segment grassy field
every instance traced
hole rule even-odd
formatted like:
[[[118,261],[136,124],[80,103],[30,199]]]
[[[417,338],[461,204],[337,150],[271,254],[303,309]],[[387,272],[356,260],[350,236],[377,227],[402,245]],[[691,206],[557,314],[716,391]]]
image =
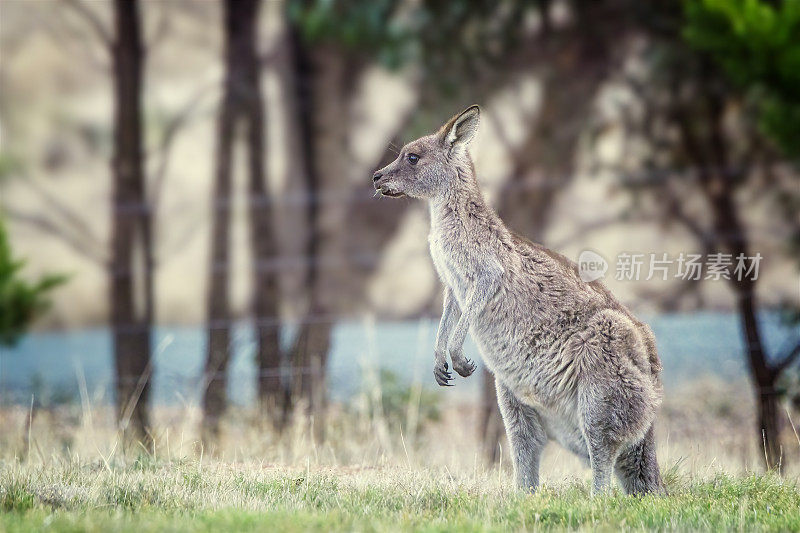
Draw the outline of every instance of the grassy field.
[[[743,386],[705,381],[666,399],[657,428],[658,456],[670,493],[669,497],[627,497],[616,492],[592,499],[588,492],[590,472],[576,457],[554,444],[545,450],[541,471],[543,488],[533,496],[515,492],[506,444],[502,443],[501,464],[483,463],[477,436],[477,408],[442,399],[437,403],[387,388],[365,395],[360,404],[333,407],[326,420],[324,438],[318,439],[306,423],[297,423],[277,435],[256,411],[231,409],[219,440],[205,448],[198,439],[199,412],[195,407],[154,409],[154,440],[147,452],[135,443],[123,446],[110,407],[88,404],[34,410],[20,405],[0,409],[0,531],[132,531],[345,530],[349,531],[444,530],[679,530],[800,531],[800,440],[791,429],[784,435],[785,477],[763,474],[761,452],[753,435],[752,406]]]
[[[289,469],[255,463],[232,464],[219,462],[136,460],[124,465],[99,462],[79,462],[63,459],[44,464],[3,463],[0,478],[0,528],[9,531],[55,530],[125,531],[314,530],[394,531],[399,530],[540,530],[583,529],[615,531],[651,529],[676,530],[800,531],[800,491],[796,483],[770,475],[733,477],[718,475],[703,480],[684,478],[674,473],[668,476],[670,496],[633,498],[616,493],[594,498],[589,496],[587,483],[575,480],[545,487],[533,496],[514,492],[505,473],[490,470],[459,477],[443,471],[383,467],[367,468]]]

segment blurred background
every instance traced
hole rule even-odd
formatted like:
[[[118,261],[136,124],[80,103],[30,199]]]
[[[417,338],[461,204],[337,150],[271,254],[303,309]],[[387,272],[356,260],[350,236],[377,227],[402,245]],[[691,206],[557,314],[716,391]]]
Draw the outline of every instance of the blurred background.
[[[193,0],[1,0],[0,19],[0,455],[142,451],[282,461],[359,462],[396,457],[423,464],[509,463],[491,377],[483,368],[447,391],[436,387],[431,373],[442,290],[428,255],[428,208],[420,201],[375,197],[370,174],[396,157],[403,144],[433,130],[471,103],[482,105],[482,122],[471,151],[484,194],[512,229],[575,260],[587,249],[608,261],[605,284],[654,329],[664,367],[665,401],[658,433],[665,468],[794,469],[800,460],[800,326],[800,179],[800,3],[796,0],[700,0],[639,2],[628,0]],[[717,275],[681,276],[686,254],[727,258]],[[620,254],[642,254],[644,263],[638,280],[618,274]],[[760,257],[757,272],[737,276],[736,257]],[[550,472],[572,469],[567,452],[552,451]],[[648,269],[666,254],[669,272]],[[467,355],[481,360],[470,340]]]

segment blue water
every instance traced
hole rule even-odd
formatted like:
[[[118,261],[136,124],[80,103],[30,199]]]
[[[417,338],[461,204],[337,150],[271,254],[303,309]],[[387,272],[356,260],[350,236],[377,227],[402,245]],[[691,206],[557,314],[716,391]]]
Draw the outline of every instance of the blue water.
[[[92,401],[110,401],[113,368],[110,330],[105,328],[31,334],[13,349],[0,349],[0,394],[4,402],[30,403],[32,393],[41,399],[76,396],[83,382]],[[419,381],[426,386],[435,387],[431,372],[436,322],[428,319],[398,322],[349,321],[340,323],[334,328],[329,363],[329,388],[334,399],[346,399],[356,392],[380,369],[389,369],[409,381]],[[679,383],[709,374],[715,374],[725,379],[737,379],[746,375],[743,343],[736,314],[710,313],[653,316],[647,319],[655,333],[664,368],[664,379],[667,390]],[[154,328],[153,402],[159,405],[192,404],[197,402],[206,336],[202,327],[173,326]],[[241,325],[234,329],[229,391],[233,403],[251,405],[255,397],[254,346],[251,327]],[[776,315],[765,314],[760,317],[768,353],[780,353],[794,339],[800,337],[800,328],[788,328],[780,323]],[[477,392],[480,380],[457,378],[456,386],[448,393],[470,395]],[[480,359],[473,343],[468,341],[464,352],[478,363]],[[283,340],[289,345],[291,332],[288,327]]]

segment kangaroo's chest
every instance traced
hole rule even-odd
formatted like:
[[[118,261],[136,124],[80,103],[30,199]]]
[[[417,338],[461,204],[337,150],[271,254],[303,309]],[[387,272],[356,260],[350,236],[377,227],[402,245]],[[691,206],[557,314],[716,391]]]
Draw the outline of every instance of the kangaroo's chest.
[[[460,306],[464,306],[467,294],[473,279],[468,253],[461,244],[452,237],[433,230],[429,236],[429,245],[431,257],[435,268],[440,278],[453,292]]]

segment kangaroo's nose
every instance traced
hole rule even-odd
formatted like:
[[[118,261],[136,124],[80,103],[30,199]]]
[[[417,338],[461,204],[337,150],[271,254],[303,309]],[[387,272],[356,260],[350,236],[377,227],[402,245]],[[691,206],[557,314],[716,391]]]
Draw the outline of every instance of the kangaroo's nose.
[[[373,181],[374,182],[378,181],[382,176],[383,174],[380,172],[375,172],[372,177]]]

